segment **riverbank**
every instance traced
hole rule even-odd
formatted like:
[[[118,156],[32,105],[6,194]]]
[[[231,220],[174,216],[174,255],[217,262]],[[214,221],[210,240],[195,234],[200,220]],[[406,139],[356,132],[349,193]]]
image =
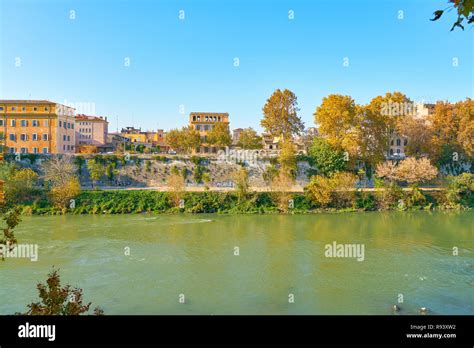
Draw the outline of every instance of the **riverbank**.
[[[474,208],[472,196],[468,201],[455,205],[446,203],[445,191],[416,192],[415,200],[413,191],[399,191],[396,195],[390,192],[380,191],[371,192],[359,191],[351,192],[349,196],[346,192],[334,192],[330,203],[324,206],[317,204],[307,195],[303,193],[273,192],[251,192],[242,197],[236,192],[184,192],[178,195],[167,192],[162,192],[146,190],[111,190],[103,191],[84,191],[72,201],[68,209],[55,208],[45,195],[29,203],[22,204],[24,215],[87,214],[119,214],[142,213],[163,213],[167,214],[182,213],[259,214],[274,214],[278,213],[299,214],[307,214],[325,212],[369,211],[386,210],[424,210],[465,209]]]

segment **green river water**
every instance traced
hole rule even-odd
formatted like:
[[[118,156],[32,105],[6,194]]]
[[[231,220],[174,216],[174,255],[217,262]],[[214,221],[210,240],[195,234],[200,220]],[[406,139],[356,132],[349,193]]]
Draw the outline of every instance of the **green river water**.
[[[390,306],[397,303],[399,294],[403,295],[400,314],[417,314],[420,307],[426,307],[434,314],[474,314],[474,212],[389,212],[299,215],[134,215],[25,217],[16,230],[16,236],[21,244],[34,243],[39,245],[39,259],[35,262],[26,259],[8,258],[0,264],[0,314],[10,314],[25,310],[27,304],[37,300],[36,283],[44,280],[53,265],[60,269],[63,282],[83,289],[85,300],[102,307],[106,314],[391,314]],[[330,258],[325,256],[325,246],[334,242],[364,245],[364,261],[353,258]],[[179,303],[180,294],[184,295],[186,303]],[[457,248],[459,255],[453,257],[453,247]],[[125,255],[126,248],[130,248],[130,255]]]

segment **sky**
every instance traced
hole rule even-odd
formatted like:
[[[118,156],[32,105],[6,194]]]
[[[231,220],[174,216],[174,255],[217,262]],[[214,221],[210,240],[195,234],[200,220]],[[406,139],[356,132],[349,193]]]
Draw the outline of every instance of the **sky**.
[[[144,130],[177,128],[187,124],[189,112],[229,112],[232,129],[250,126],[261,131],[262,106],[276,88],[292,90],[298,98],[299,114],[307,127],[314,126],[313,113],[325,95],[336,93],[352,96],[357,103],[367,103],[372,98],[390,91],[401,91],[414,101],[461,100],[474,95],[474,27],[449,32],[456,13],[448,13],[436,22],[429,21],[434,10],[447,8],[447,0],[359,0],[178,0],[0,0],[0,99],[45,99],[74,106],[81,112],[109,117],[109,132],[127,126],[140,127]]]

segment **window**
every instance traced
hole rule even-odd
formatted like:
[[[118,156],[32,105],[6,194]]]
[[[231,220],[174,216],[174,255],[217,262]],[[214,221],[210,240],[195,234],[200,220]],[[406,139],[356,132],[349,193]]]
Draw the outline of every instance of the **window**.
[[[40,125],[39,124],[38,120],[32,120],[32,126],[36,127]]]
[[[63,126],[65,130],[67,127],[67,123],[65,122],[63,122]]]
[[[59,123],[59,127],[62,127],[62,121],[60,119]]]
[[[22,111],[26,111],[26,107],[22,107]]]
[[[205,131],[209,130],[209,125],[204,125],[204,129]]]
[[[398,138],[396,142],[397,146],[400,146],[401,144],[401,140]]]
[[[16,121],[15,120],[11,120],[10,122],[10,126],[13,127],[17,126],[16,125]]]
[[[406,139],[404,139],[404,146],[407,146],[408,142],[408,140]]]
[[[71,124],[71,128],[74,129],[74,124]]]
[[[63,149],[65,152],[66,148],[66,145],[63,145]]]
[[[16,148],[12,147],[10,147],[9,150],[10,153],[13,154],[16,152]]]
[[[22,147],[21,149],[21,153],[23,154],[27,154],[28,152],[27,148]]]
[[[27,120],[21,120],[21,126],[24,127],[28,126],[28,124]]]
[[[400,149],[397,149],[397,154],[400,154]]]
[[[36,134],[32,134],[32,139],[33,141],[37,141],[38,139],[38,135]]]
[[[393,149],[390,149],[390,155],[393,155]]]
[[[66,135],[63,135],[63,141],[66,141]]]
[[[20,136],[20,140],[23,141],[27,141],[28,139],[28,138],[27,134],[21,134]]]
[[[4,111],[4,107],[2,107],[4,106],[0,107],[0,111]]]
[[[16,107],[11,107],[12,112],[13,111],[16,111]]]
[[[68,134],[67,139],[67,141],[70,141],[70,136]]]
[[[38,154],[39,150],[38,152],[38,148],[34,147],[33,149],[33,153],[36,154]]]
[[[9,134],[9,140],[12,141],[16,141],[16,137],[15,134]]]
[[[71,128],[71,124],[69,123],[67,123],[67,128],[70,129]]]
[[[200,125],[196,125],[195,129],[198,130],[202,129],[201,128],[201,126]]]
[[[47,154],[48,152],[48,148],[44,147],[42,152],[44,153],[42,154]]]
[[[0,120],[0,126],[4,126],[4,120]]]
[[[45,111],[49,111],[49,107],[45,107],[44,109]]]
[[[393,138],[390,142],[390,144],[392,147],[394,143]]]
[[[37,107],[33,107],[33,111],[37,111]]]
[[[48,139],[48,134],[43,134],[43,136],[42,137],[44,141],[47,141]]]

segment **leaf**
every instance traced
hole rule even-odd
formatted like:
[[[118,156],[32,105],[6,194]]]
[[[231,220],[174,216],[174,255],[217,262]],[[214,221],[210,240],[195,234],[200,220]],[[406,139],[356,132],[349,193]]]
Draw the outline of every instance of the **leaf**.
[[[435,21],[439,19],[442,15],[444,11],[442,10],[438,10],[433,13],[434,14],[434,18],[430,19],[431,21]]]

